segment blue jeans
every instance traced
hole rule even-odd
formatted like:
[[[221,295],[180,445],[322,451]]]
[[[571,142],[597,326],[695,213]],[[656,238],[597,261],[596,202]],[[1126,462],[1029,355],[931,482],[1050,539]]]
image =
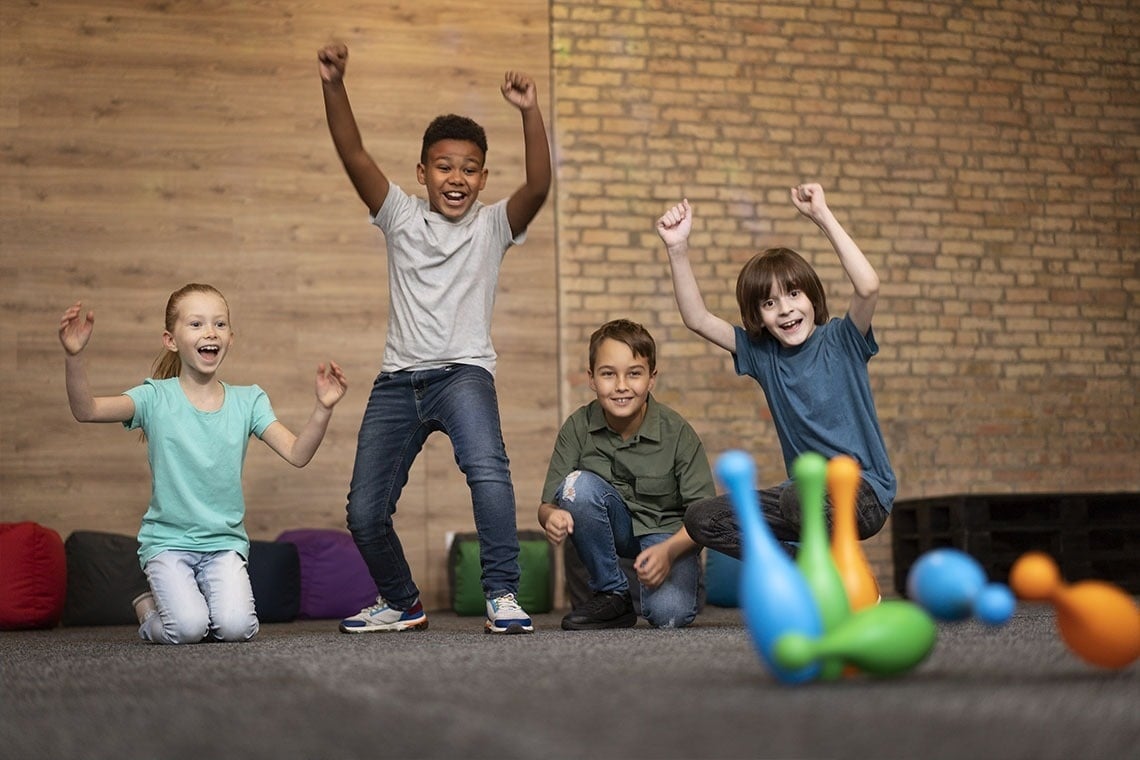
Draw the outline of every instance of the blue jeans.
[[[375,380],[361,424],[347,506],[347,525],[382,597],[395,609],[408,609],[420,594],[392,522],[413,462],[431,433],[439,430],[450,437],[456,461],[470,489],[476,530],[479,538],[483,591],[488,598],[518,591],[519,574],[515,495],[502,435],[494,377],[483,368],[469,365],[451,365],[437,369],[381,373]]]
[[[197,643],[208,637],[220,641],[247,641],[253,638],[260,628],[245,559],[235,551],[202,552],[166,550],[148,561],[144,569],[158,611],[140,624],[139,635],[143,640],[163,644]]]
[[[628,581],[619,563],[619,557],[634,558],[645,549],[667,540],[674,534],[658,533],[635,536],[630,512],[622,497],[612,485],[597,475],[587,471],[576,471],[565,478],[555,495],[555,505],[571,513],[574,520],[573,532],[570,537],[580,558],[590,575],[590,587],[594,592],[623,593],[628,591]],[[691,623],[697,615],[700,573],[699,552],[694,552],[676,560],[664,582],[656,588],[640,587],[642,613],[652,626],[664,628],[682,627]]]

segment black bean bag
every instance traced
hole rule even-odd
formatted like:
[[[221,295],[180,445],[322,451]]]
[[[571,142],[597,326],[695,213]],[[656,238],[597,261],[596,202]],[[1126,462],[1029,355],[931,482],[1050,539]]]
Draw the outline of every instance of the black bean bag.
[[[134,598],[148,589],[148,584],[139,563],[137,538],[133,536],[93,531],[75,531],[64,541],[68,580],[62,623],[66,626],[89,626],[138,624],[131,602]]]

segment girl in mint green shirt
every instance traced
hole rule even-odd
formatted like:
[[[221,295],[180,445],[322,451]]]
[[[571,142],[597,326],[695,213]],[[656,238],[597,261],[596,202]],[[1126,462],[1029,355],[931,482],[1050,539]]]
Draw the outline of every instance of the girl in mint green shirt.
[[[146,436],[152,479],[152,496],[138,535],[140,560],[151,590],[134,600],[141,639],[157,643],[194,643],[204,640],[247,641],[259,630],[246,563],[250,543],[245,530],[241,478],[249,437],[254,434],[293,466],[302,467],[310,461],[325,435],[334,405],[343,397],[348,383],[336,362],[318,365],[316,381],[317,405],[300,435],[295,435],[276,418],[267,395],[259,386],[234,386],[221,382],[216,373],[233,344],[228,302],[213,286],[191,283],[172,293],[167,302],[162,352],[155,364],[154,378],[117,396],[93,396],[89,387],[84,352],[93,332],[94,314],[75,302],[62,316],[58,333],[66,354],[66,384],[71,412],[80,422],[120,422],[128,429],[140,428]]]

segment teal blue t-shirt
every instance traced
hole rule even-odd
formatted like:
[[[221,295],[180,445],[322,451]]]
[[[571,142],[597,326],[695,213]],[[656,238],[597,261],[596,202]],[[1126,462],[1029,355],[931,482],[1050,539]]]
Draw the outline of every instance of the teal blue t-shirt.
[[[276,419],[267,395],[259,386],[234,386],[223,383],[225,397],[221,408],[212,412],[202,412],[189,403],[177,377],[163,380],[148,379],[142,384],[124,392],[135,404],[135,416],[122,424],[128,429],[142,428],[146,436],[152,480],[152,495],[138,535],[141,565],[166,549],[202,552],[233,550],[248,557],[249,541],[244,525],[245,504],[242,489],[242,474],[250,435],[260,436]]]
[[[736,373],[755,378],[763,389],[781,445],[789,479],[794,461],[801,453],[816,452],[828,459],[840,454],[852,456],[861,466],[863,479],[872,487],[881,505],[890,511],[897,489],[897,481],[889,460],[872,394],[867,366],[879,348],[872,329],[863,335],[848,315],[820,325],[803,344],[790,348],[781,346],[775,339],[752,340],[741,326],[735,326],[736,346],[734,357]]]

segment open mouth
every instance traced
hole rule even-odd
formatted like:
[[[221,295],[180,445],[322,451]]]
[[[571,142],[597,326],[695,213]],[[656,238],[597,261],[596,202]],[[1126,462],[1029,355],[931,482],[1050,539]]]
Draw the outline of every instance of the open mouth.
[[[453,203],[461,203],[466,198],[466,194],[458,191],[449,191],[442,194],[447,201]]]
[[[802,318],[800,319],[793,320],[786,322],[781,323],[777,326],[783,331],[788,332],[794,331],[803,322]]]
[[[220,351],[220,347],[211,345],[203,346],[198,349],[198,353],[203,356],[216,357]]]

